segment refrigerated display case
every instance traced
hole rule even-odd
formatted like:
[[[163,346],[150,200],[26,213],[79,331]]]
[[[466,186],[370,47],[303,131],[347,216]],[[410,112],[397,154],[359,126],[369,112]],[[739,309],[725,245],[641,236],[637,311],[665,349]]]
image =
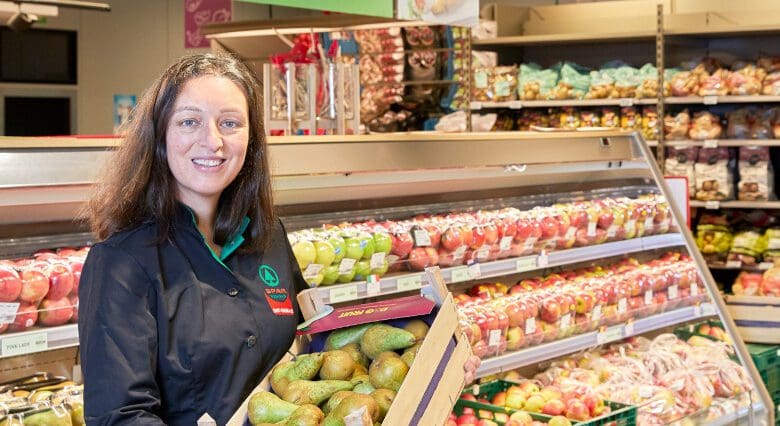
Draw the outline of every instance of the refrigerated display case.
[[[735,342],[735,358],[745,366],[754,390],[738,393],[745,403],[726,417],[715,419],[712,424],[768,424],[772,419],[772,403],[728,315],[712,278],[691,237],[678,210],[646,145],[638,134],[617,132],[515,133],[419,134],[415,133],[356,136],[326,136],[269,138],[276,204],[290,234],[306,234],[306,229],[345,229],[349,226],[413,226],[420,223],[452,224],[451,220],[483,227],[494,217],[511,218],[532,215],[540,220],[550,215],[572,215],[575,207],[618,205],[624,224],[594,222],[592,212],[585,212],[588,219],[575,226],[569,218],[555,229],[555,239],[515,240],[525,248],[516,256],[510,252],[486,258],[479,254],[484,243],[468,245],[461,263],[442,267],[442,276],[461,303],[464,323],[469,321],[466,310],[482,297],[469,288],[488,282],[516,283],[557,274],[569,282],[555,281],[545,289],[577,286],[576,274],[627,262],[634,265],[649,264],[671,252],[696,272],[693,284],[698,294],[683,291],[682,281],[667,280],[657,291],[665,293],[663,304],[646,295],[636,309],[625,296],[601,304],[604,313],[614,309],[613,316],[587,313],[588,325],[579,327],[575,311],[548,319],[526,314],[523,326],[555,324],[557,332],[546,332],[541,340],[508,349],[505,330],[488,327],[480,339],[471,338],[476,352],[482,340],[489,349],[477,374],[482,377],[524,366],[537,366],[553,359],[640,335],[653,336],[697,320],[718,317]],[[71,221],[89,193],[90,184],[118,140],[10,140],[0,141],[3,181],[0,191],[0,247],[3,259],[30,256],[38,249],[89,244],[91,237],[81,225]],[[352,304],[364,300],[390,297],[424,287],[421,270],[406,255],[394,259],[394,271],[372,279],[310,288],[298,296],[306,316],[310,318],[328,310],[328,305]],[[44,333],[50,341],[8,358],[0,353],[0,372],[10,363],[43,353],[65,333],[71,346],[78,343],[74,325],[49,328],[34,328],[24,333]],[[446,254],[447,249],[430,241],[414,241],[414,245]],[[16,341],[20,333],[0,334],[0,342]],[[644,209],[633,216],[630,206]],[[429,258],[425,266],[439,264]],[[501,246],[500,237],[492,243]]]

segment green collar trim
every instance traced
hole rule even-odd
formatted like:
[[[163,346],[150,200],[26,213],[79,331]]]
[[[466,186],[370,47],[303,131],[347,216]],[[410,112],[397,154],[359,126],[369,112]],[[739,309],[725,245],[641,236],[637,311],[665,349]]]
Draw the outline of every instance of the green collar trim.
[[[229,270],[231,269],[222,262],[236,251],[243,243],[245,241],[243,234],[250,223],[249,217],[244,217],[238,230],[223,247],[220,256],[217,256],[213,249],[206,243],[205,238],[198,228],[196,218],[192,209],[185,205],[185,207],[190,214],[193,224],[198,232],[201,236],[204,244],[216,261],[220,263],[224,267]]]

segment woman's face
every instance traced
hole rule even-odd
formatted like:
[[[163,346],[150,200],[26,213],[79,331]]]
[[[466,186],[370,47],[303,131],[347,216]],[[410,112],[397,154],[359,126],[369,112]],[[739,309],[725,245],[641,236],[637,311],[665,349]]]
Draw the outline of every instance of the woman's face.
[[[207,207],[214,208],[222,192],[236,177],[244,164],[249,138],[248,105],[243,91],[232,81],[226,77],[206,75],[194,78],[185,83],[175,102],[173,112],[166,131],[168,165],[176,181],[178,199],[192,208]]]

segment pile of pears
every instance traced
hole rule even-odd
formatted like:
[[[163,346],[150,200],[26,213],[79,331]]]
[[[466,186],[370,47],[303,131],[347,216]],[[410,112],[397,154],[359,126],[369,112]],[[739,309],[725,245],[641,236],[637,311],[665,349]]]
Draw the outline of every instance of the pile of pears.
[[[403,329],[380,323],[372,323],[336,330],[329,334],[325,343],[325,351],[300,355],[295,360],[278,363],[271,372],[270,381],[272,392],[260,391],[250,397],[248,408],[248,418],[252,425],[272,426],[345,426],[345,417],[351,418],[355,416],[375,425],[381,424],[410,368],[428,330],[428,325],[423,321],[416,319],[408,322]]]

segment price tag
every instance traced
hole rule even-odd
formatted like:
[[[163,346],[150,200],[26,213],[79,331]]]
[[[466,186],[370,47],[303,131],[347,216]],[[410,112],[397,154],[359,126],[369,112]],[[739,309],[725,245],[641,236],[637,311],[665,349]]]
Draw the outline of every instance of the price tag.
[[[535,333],[536,330],[535,317],[531,317],[526,319],[525,324],[525,334],[527,335]]]
[[[407,291],[419,289],[422,287],[422,275],[415,275],[413,276],[403,277],[396,280],[397,289],[400,291]]]
[[[316,276],[324,267],[324,266],[320,264],[312,263],[307,266],[303,273],[304,278],[312,278]]]
[[[463,259],[467,249],[467,246],[463,245],[464,246],[459,246],[453,253],[453,259],[455,260],[459,260]]]
[[[504,236],[506,237],[502,237],[499,243],[499,248],[501,251],[505,251],[510,249],[511,248],[511,244],[513,240],[513,237],[509,236]]]
[[[636,221],[635,219],[631,219],[625,223],[625,228],[627,232],[627,233],[631,233],[635,230],[636,226]]]
[[[356,259],[347,258],[343,258],[339,265],[339,273],[342,274],[347,274],[352,271],[352,270],[356,263]]]
[[[613,225],[610,226],[607,231],[607,237],[609,238],[613,238],[615,237],[617,232],[618,226],[613,224]]]
[[[625,313],[627,310],[627,299],[623,298],[622,298],[618,300],[617,309],[618,313],[621,314]]]
[[[587,236],[592,237],[596,236],[596,232],[597,224],[596,222],[590,222],[588,223],[587,232]]]
[[[494,87],[495,87],[496,95],[500,97],[505,97],[509,96],[511,92],[510,89],[509,81],[504,80],[500,80],[495,82]]]
[[[509,104],[509,108],[512,109],[520,109],[522,108],[522,104],[521,101],[510,101]]]
[[[490,248],[487,246],[482,246],[476,253],[477,259],[481,261],[485,261],[489,258]]]
[[[537,260],[535,256],[531,256],[521,258],[516,261],[516,272],[523,272],[532,270],[536,268]]]
[[[602,314],[602,306],[600,305],[595,305],[593,311],[592,310],[591,320],[596,322],[600,321]]]
[[[649,290],[645,292],[644,297],[644,304],[647,306],[649,306],[653,304],[653,290]]]
[[[696,283],[692,283],[690,293],[692,297],[698,297],[699,295],[699,291],[698,286]]]
[[[762,262],[757,266],[762,270],[767,270],[773,267],[773,263],[771,262]]]
[[[625,332],[625,336],[628,337],[634,335],[634,325],[633,321],[629,321],[625,324],[624,328]]]
[[[9,324],[13,323],[17,312],[20,305],[20,303],[0,303],[0,324]]]
[[[470,109],[473,110],[478,110],[482,109],[482,102],[475,101],[471,101],[470,104]]]
[[[45,331],[39,333],[26,334],[19,336],[10,336],[3,339],[0,348],[0,354],[5,357],[21,355],[48,350],[48,335]]]
[[[462,282],[470,280],[469,268],[465,266],[460,266],[452,269],[451,276],[451,282],[454,283]]]
[[[371,256],[370,263],[370,267],[373,269],[377,269],[384,268],[385,263],[386,253],[382,252],[377,252],[379,253],[375,253]]]
[[[622,98],[618,101],[621,102],[618,104],[622,107],[630,107],[634,105],[634,99],[630,98]]]
[[[549,263],[549,258],[546,252],[542,250],[542,252],[537,258],[537,266],[540,267],[546,267]]]
[[[654,228],[654,219],[649,217],[645,219],[644,223],[644,227],[645,233]]]
[[[705,316],[711,316],[715,314],[716,313],[715,309],[713,305],[709,303],[704,303],[701,305],[702,311],[702,315]]]
[[[373,296],[379,294],[381,291],[380,278],[376,275],[371,275],[367,277],[366,292],[368,296]]]
[[[474,73],[474,79],[475,87],[478,88],[484,88],[488,87],[488,80],[487,73],[483,71],[479,71]]]
[[[604,331],[597,334],[597,343],[602,344],[618,340],[623,337],[623,327],[618,326],[608,328]]]
[[[427,230],[421,229],[414,230],[414,234],[415,246],[421,247],[430,246],[431,244],[430,236]]]
[[[480,263],[474,263],[468,266],[468,275],[470,279],[475,279],[481,277]]]
[[[489,340],[488,345],[491,346],[496,346],[499,344],[501,335],[501,330],[490,330],[489,336]]]
[[[716,139],[708,139],[703,142],[703,147],[706,148],[717,148],[718,146],[718,142],[720,142]]]
[[[709,96],[704,96],[702,100],[704,105],[717,105],[718,103],[718,97],[714,95],[707,95]]]
[[[571,314],[568,313],[560,317],[560,326],[561,330],[567,330],[570,328],[571,324]]]
[[[740,269],[742,266],[742,262],[738,260],[730,260],[726,262],[726,267],[729,268],[736,269]]]
[[[475,395],[479,395],[480,391],[480,386],[478,384],[474,384],[472,388],[472,393]]]
[[[529,239],[528,237],[524,243],[523,247],[524,253],[533,249],[536,242],[537,242],[537,238],[535,237],[530,237]]]
[[[668,288],[668,298],[669,300],[673,300],[677,299],[679,295],[678,292],[678,287],[677,285],[673,285]]]
[[[720,202],[716,200],[710,200],[712,201],[707,201],[705,204],[705,209],[713,210],[717,210],[720,209]]]
[[[348,285],[346,286],[336,286],[330,289],[329,296],[329,303],[338,303],[357,299],[358,295],[357,286],[353,285]]]
[[[577,230],[577,228],[573,227],[569,227],[566,233],[564,238],[567,240],[571,240],[575,235]]]

